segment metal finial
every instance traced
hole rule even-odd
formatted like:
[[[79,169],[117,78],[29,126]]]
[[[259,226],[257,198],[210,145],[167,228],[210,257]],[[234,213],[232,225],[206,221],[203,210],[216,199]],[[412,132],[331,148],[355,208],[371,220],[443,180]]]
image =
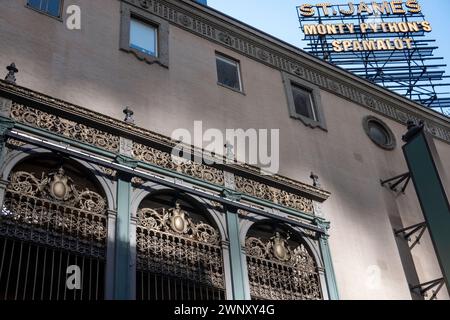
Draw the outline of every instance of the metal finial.
[[[227,141],[227,142],[224,146],[226,149],[226,159],[232,161],[236,160],[235,159],[234,151],[234,147],[231,143]]]
[[[408,120],[407,123],[407,129],[409,130],[415,127],[416,125],[414,121],[410,120]]]
[[[124,120],[125,122],[133,124],[135,123],[134,117],[134,111],[133,111],[127,106],[123,111],[123,112],[126,116]]]
[[[408,142],[410,141],[418,134],[422,131],[424,130],[425,125],[423,120],[420,120],[418,124],[417,125],[415,121],[410,120],[408,121],[407,122],[407,127],[408,131],[402,138],[402,139],[404,142]]]
[[[5,79],[5,81],[9,82],[10,83],[14,84],[16,83],[16,79],[15,74],[19,72],[19,71],[16,66],[15,63],[11,63],[6,69],[8,70],[8,73]]]
[[[312,171],[310,177],[313,181],[313,186],[316,187],[320,188],[321,186],[319,179],[319,176],[315,174]]]

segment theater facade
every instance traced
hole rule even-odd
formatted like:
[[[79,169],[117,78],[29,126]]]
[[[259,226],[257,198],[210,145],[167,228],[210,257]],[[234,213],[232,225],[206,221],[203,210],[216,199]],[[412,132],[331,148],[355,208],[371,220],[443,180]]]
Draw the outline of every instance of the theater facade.
[[[310,55],[305,52],[204,5],[189,0],[37,0],[3,1],[0,12],[0,65],[5,67],[0,86],[0,300],[97,300],[110,299],[165,300],[224,300],[432,299],[449,299],[440,267],[427,228],[412,233],[401,231],[424,220],[414,187],[406,178],[396,186],[381,182],[409,171],[402,150],[402,137],[407,131],[407,121],[424,122],[426,132],[432,137],[442,163],[450,163],[450,119]],[[227,144],[222,154],[211,154],[209,161],[174,161],[171,152],[179,142],[170,137],[177,128],[192,129],[196,121],[224,132],[228,129],[279,129],[279,173],[268,176],[255,165],[236,160],[232,144]],[[192,154],[200,154],[205,145],[193,145]],[[427,282],[436,285],[425,291]]]

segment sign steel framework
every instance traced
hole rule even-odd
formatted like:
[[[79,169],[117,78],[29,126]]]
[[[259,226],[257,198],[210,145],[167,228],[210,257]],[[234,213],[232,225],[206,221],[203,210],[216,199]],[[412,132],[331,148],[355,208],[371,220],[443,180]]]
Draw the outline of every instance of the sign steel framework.
[[[307,43],[305,50],[318,57],[383,86],[425,106],[450,117],[450,83],[446,81],[450,76],[444,74],[444,69],[446,65],[441,62],[444,58],[434,56],[434,50],[438,48],[435,44],[436,40],[428,39],[426,33],[431,31],[431,25],[426,20],[417,1],[407,1],[406,7],[396,7],[385,1],[374,7],[366,3],[341,5],[322,4],[297,6],[297,11],[302,31],[305,35],[304,39]],[[398,6],[405,4],[400,1],[396,1]],[[407,10],[408,4],[415,9]]]

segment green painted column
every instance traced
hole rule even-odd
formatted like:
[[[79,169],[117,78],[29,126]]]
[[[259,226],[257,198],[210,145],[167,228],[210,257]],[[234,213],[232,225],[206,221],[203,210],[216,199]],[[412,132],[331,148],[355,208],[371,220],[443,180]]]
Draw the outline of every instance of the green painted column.
[[[0,166],[3,164],[4,158],[6,151],[5,143],[7,138],[5,134],[11,129],[14,127],[15,122],[12,120],[8,118],[4,117],[0,115]]]
[[[339,300],[339,295],[333,264],[330,250],[328,240],[329,236],[326,232],[330,229],[330,223],[325,221],[322,219],[316,219],[315,223],[318,227],[322,228],[325,232],[320,235],[319,239],[319,243],[323,261],[324,265],[326,282],[328,291],[329,299],[332,300]]]
[[[7,139],[5,135],[6,134],[8,130],[12,129],[14,126],[14,121],[8,118],[1,116],[2,113],[0,113],[0,169],[3,166],[6,153],[6,148],[5,144]],[[5,193],[6,188],[8,184],[8,181],[3,181],[1,175],[0,176],[0,208],[2,207],[4,199]]]
[[[127,300],[131,298],[130,285],[131,273],[130,262],[130,208],[131,186],[130,177],[124,176],[119,176],[117,183],[117,212],[115,246],[114,291],[114,299],[119,300]]]
[[[407,143],[403,148],[404,153],[415,188],[433,243],[447,287],[450,293],[450,207],[444,185],[444,183],[448,183],[445,178],[445,173],[435,146],[433,138],[422,130],[414,135],[414,127],[410,132]]]
[[[230,245],[229,249],[231,270],[232,280],[232,284],[233,300],[245,300],[245,274],[243,268],[243,258],[240,241],[240,236],[239,217],[235,209],[231,208],[228,208],[226,214],[228,233]]]
[[[323,259],[324,260],[325,274],[327,285],[329,297],[330,300],[339,300],[339,294],[336,281],[334,269],[328,242],[328,236],[322,235],[319,240],[321,250]]]

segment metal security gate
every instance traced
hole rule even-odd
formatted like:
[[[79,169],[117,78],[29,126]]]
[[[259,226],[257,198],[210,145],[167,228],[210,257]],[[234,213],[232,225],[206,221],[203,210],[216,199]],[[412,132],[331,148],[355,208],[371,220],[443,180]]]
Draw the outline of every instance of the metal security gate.
[[[5,238],[0,238],[1,255],[0,280],[0,300],[97,300],[103,297],[103,280],[104,261],[90,257],[73,255],[68,251],[59,250],[38,245],[28,242]],[[79,265],[82,277],[80,290],[69,290],[66,284],[67,278],[66,269],[72,265]]]
[[[275,232],[273,236],[253,237],[248,237],[246,241],[246,249],[249,280],[251,296],[253,300],[318,300],[322,299],[322,295],[318,269],[314,259],[303,244],[289,240],[289,236],[283,237],[280,232]]]
[[[138,251],[137,258],[137,300],[225,300],[225,293],[222,249],[220,243],[220,237],[216,229],[204,221],[194,221],[191,217],[190,213],[182,209],[182,205],[178,201],[173,208],[161,208],[157,209],[141,208],[138,213],[137,242]]]
[[[4,203],[0,215],[0,300],[96,300],[104,298],[104,280],[106,237],[106,206],[104,198],[98,193],[87,189],[80,190],[62,167],[55,172],[42,173],[42,178],[38,179],[31,172],[17,171],[11,175],[11,181],[6,191]],[[73,281],[74,287],[69,287],[66,282],[72,274],[67,272],[70,266],[78,267],[73,274],[80,281]]]

